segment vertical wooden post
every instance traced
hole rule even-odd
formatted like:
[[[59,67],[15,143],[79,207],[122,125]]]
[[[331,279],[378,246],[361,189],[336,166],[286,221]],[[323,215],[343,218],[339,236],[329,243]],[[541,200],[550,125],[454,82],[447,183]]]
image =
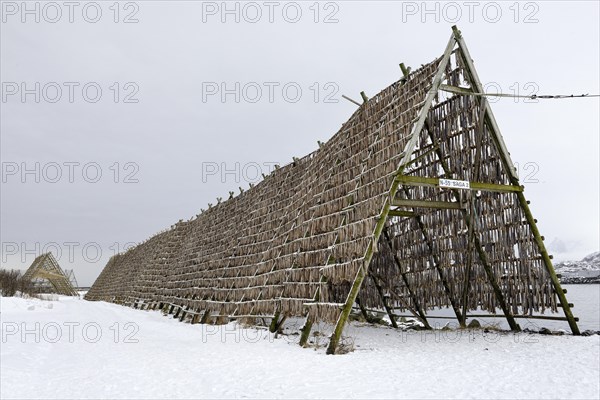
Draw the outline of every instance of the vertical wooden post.
[[[312,327],[313,323],[311,319],[309,314],[307,314],[307,315],[304,326],[300,329],[301,333],[299,345],[303,347],[305,347],[308,341]]]
[[[400,63],[399,65],[404,77],[404,78],[408,78],[410,72],[408,68],[407,69],[404,63]]]
[[[304,326],[300,329],[301,335],[299,345],[305,348],[312,328],[313,322],[309,311],[306,316]],[[314,303],[320,301],[320,292],[321,294],[320,285],[317,289],[313,298]],[[319,283],[326,283],[326,278],[322,275]]]
[[[462,313],[461,326],[466,327],[466,322],[468,310],[468,298],[471,280],[472,260],[472,256],[473,250],[472,245],[474,241],[474,237],[475,233],[473,224],[468,225],[467,240],[467,265],[465,266],[466,270],[463,285],[464,286],[462,296]],[[469,212],[474,215],[475,211],[474,204],[474,196],[471,196],[470,203],[470,207]],[[459,191],[454,191],[455,196],[460,196]],[[457,197],[458,201],[461,202],[462,201],[460,197]]]
[[[363,102],[363,103],[367,103],[368,101],[368,95],[367,97],[364,91],[361,91],[360,94],[362,98]]]
[[[189,306],[184,309],[182,309],[182,312],[180,318],[179,317],[180,322],[183,322],[187,314],[187,312],[190,308]]]
[[[210,317],[210,311],[208,310],[206,310],[203,315],[200,321],[200,324],[206,324]]]
[[[278,320],[280,313],[280,312],[278,309],[274,314],[269,327],[269,331],[274,334],[277,330],[278,324]]]
[[[277,324],[275,332],[276,334],[279,333],[282,328],[283,325],[287,318],[287,316],[285,315],[283,315]]]

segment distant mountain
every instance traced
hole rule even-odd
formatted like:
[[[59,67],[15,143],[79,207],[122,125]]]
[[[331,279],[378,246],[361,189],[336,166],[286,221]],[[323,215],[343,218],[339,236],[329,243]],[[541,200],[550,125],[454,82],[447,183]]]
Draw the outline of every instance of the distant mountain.
[[[566,261],[554,264],[556,272],[562,276],[561,281],[563,283],[600,283],[600,252],[595,252],[585,257],[579,261]]]

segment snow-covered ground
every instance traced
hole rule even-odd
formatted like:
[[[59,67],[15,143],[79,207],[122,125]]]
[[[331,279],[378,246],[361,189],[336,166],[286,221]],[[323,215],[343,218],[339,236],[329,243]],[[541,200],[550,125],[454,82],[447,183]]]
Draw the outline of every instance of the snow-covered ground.
[[[183,324],[158,312],[140,311],[112,304],[60,297],[57,301],[28,300],[16,298],[1,298],[2,338],[0,356],[0,398],[53,398],[57,399],[106,398],[291,398],[600,398],[600,337],[550,336],[472,331],[403,332],[388,328],[354,324],[344,332],[354,343],[354,351],[346,355],[326,356],[323,348],[303,349],[297,345],[298,335],[274,337],[264,330],[239,328],[233,324],[217,326]],[[326,338],[321,336],[319,342],[325,346]]]

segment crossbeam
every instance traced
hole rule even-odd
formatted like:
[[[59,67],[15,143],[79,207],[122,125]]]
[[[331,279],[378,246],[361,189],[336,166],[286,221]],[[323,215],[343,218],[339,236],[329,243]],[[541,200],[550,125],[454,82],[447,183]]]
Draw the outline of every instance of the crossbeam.
[[[415,212],[402,210],[398,210],[394,209],[396,210],[390,210],[388,214],[389,217],[414,217],[418,215]]]
[[[438,187],[471,190],[497,192],[523,192],[523,186],[513,185],[507,185],[479,182],[461,181],[448,179],[412,176],[408,175],[399,175],[394,179],[398,182],[404,185],[415,186]]]
[[[401,207],[412,207],[427,208],[450,209],[455,209],[459,210],[464,208],[461,204],[457,202],[437,201],[420,200],[404,199],[394,199],[391,204],[392,206]]]
[[[518,319],[534,319],[547,320],[568,321],[568,318],[564,317],[553,316],[535,315],[513,315],[513,318]],[[473,318],[505,318],[505,316],[498,314],[470,314],[466,315],[466,319]],[[451,316],[427,315],[427,319],[454,319]],[[393,314],[395,318],[415,318],[413,315],[405,314]],[[383,312],[378,310],[373,310],[367,309],[367,311],[374,311]],[[575,321],[579,321],[579,317],[574,317]]]

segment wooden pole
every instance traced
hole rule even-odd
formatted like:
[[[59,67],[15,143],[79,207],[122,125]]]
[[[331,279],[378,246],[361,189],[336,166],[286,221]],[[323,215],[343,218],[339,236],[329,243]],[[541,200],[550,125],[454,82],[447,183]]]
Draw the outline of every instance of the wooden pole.
[[[360,300],[360,297],[357,297],[355,301],[359,308],[366,322],[370,322],[368,321],[370,320],[367,312],[364,306]]]
[[[301,333],[300,342],[299,341],[300,346],[305,347],[308,341],[312,327],[313,323],[311,319],[309,314],[308,313],[304,324],[302,328],[300,329]]]
[[[300,346],[305,347],[308,341],[313,324],[313,322],[309,311],[306,316],[304,326],[300,329],[301,335],[299,343]],[[320,301],[320,287],[318,287],[313,298],[314,303]],[[321,276],[321,283],[327,282],[325,276]]]
[[[379,282],[378,278],[377,278],[371,274],[370,273],[371,278],[373,281],[377,291],[380,297],[385,310],[390,320],[392,327],[397,328],[398,328],[397,322],[396,321],[393,315],[393,313],[387,302],[387,300],[382,288],[382,287]]]
[[[404,78],[408,78],[410,72],[408,68],[407,69],[404,63],[400,63],[400,68],[403,74]]]
[[[427,329],[432,329],[428,322],[425,314],[419,302],[417,297],[414,292],[411,288],[405,273],[402,270],[400,261],[397,255],[394,251],[392,245],[391,239],[387,231],[384,227],[383,236],[383,241],[387,246],[388,250],[389,250],[400,273],[403,281],[412,299],[415,308],[419,317]]]
[[[556,293],[562,306],[564,315],[567,320],[573,334],[574,335],[580,335],[580,331],[577,322],[577,318],[574,317],[571,310],[571,305],[568,301],[565,295],[565,291],[562,287],[554,269],[551,261],[532,214],[523,193],[519,192],[517,195],[536,241],[543,259],[545,267],[549,274]]]
[[[468,227],[467,261],[465,277],[463,284],[462,303],[462,319],[460,322],[461,327],[466,325],[466,317],[468,310],[468,297],[470,286],[471,279],[472,261],[472,253],[473,251],[472,246],[474,239],[474,229],[472,225]],[[475,212],[474,203],[474,198],[475,197],[471,196],[471,204],[470,211],[472,214]]]
[[[363,90],[362,92],[361,90],[360,94],[362,98],[363,102],[363,103],[367,103],[368,101],[368,97]]]
[[[210,311],[208,310],[206,310],[203,315],[200,321],[200,324],[206,324],[208,321],[210,317]]]
[[[271,333],[275,333],[277,331],[278,323],[278,319],[281,311],[277,310],[274,315],[271,321],[269,328],[269,330]]]
[[[550,320],[554,320],[567,321],[567,317],[558,317],[539,315],[529,316],[531,315],[514,315],[513,318],[518,319],[529,319]],[[489,314],[467,314],[465,318],[505,318],[505,315]],[[429,315],[428,318],[433,319],[453,319],[449,316],[435,316]],[[402,317],[407,318],[412,318],[413,316],[406,314],[394,314],[395,317],[400,318]],[[576,318],[574,319],[577,321],[580,319]]]
[[[198,310],[196,310],[193,315],[191,322],[192,325],[198,323],[200,316]]]

